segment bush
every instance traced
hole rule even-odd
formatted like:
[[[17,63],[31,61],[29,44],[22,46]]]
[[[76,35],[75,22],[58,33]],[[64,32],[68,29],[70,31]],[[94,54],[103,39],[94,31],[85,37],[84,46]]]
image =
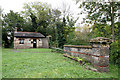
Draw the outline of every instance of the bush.
[[[110,51],[110,62],[115,63],[113,64],[117,64],[120,63],[119,52],[120,52],[119,45],[120,47],[120,42],[119,41],[115,41],[115,42],[111,44]]]
[[[51,47],[52,47],[56,48],[58,44],[57,41],[52,42],[54,41],[51,42]]]
[[[14,42],[12,42],[9,48],[14,48]]]
[[[63,53],[64,53],[64,50],[60,48],[54,48],[53,47],[52,52]]]

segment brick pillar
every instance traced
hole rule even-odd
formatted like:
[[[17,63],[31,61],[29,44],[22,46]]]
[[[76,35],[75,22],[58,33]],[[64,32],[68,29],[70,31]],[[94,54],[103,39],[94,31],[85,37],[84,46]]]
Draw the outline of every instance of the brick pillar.
[[[96,37],[98,38],[91,39],[90,41],[92,48],[92,64],[94,68],[95,68],[100,72],[109,72],[109,46],[110,48],[109,43],[110,45],[111,41],[109,38],[100,37]]]

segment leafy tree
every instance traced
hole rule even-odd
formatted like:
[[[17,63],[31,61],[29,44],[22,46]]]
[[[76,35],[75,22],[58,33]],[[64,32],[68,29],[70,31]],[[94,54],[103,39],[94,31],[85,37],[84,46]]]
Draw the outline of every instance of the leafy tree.
[[[52,36],[52,41],[56,41],[57,36],[56,38],[57,35],[55,34],[57,34],[56,27],[56,22],[60,20],[61,12],[57,9],[52,9],[51,12],[51,17],[52,15],[51,20],[48,26],[47,30],[48,34]]]
[[[39,2],[32,2],[34,3],[29,3],[24,5],[24,7],[25,11],[22,11],[22,12],[26,18],[27,19],[32,22],[32,26],[35,27],[35,31],[38,32],[40,32],[46,36],[48,35],[47,32],[48,31],[46,31],[51,19],[51,14],[50,16],[51,12],[50,7],[48,4]]]
[[[64,17],[63,19],[64,31],[64,35],[66,40],[69,39],[67,37],[69,33],[74,32],[75,28],[75,23],[76,23],[78,19],[78,17],[75,21],[73,17],[67,16],[66,19]]]
[[[119,66],[120,60],[119,56],[120,52],[120,46],[119,48],[120,44],[120,39],[118,40],[117,40],[111,44],[110,51],[110,62],[115,63],[113,64],[118,64]]]
[[[0,48],[2,44],[2,39],[1,41],[2,37],[2,23],[1,25],[2,19],[1,18],[2,12],[2,8],[0,6]]]
[[[32,27],[34,28],[34,32],[37,28],[37,24],[36,20],[37,22],[37,17],[31,12],[30,11],[30,16],[32,20]]]
[[[63,1],[62,6],[60,10],[61,12],[61,16],[63,20],[64,36],[66,41],[68,38],[67,37],[69,33],[73,32],[75,29],[75,23],[77,22],[78,18],[76,20],[73,16],[73,12],[71,10],[70,4],[68,4],[64,2]]]
[[[75,21],[71,18],[70,20],[69,16],[68,15],[66,20],[64,16],[62,22],[60,21],[56,23],[57,29],[57,37],[58,43],[58,47],[63,48],[63,46],[66,42],[68,38],[67,37],[69,34],[70,33],[74,31],[75,29],[74,24],[75,24],[77,20]]]
[[[120,60],[119,56],[120,52],[120,26],[119,28],[120,24],[118,21],[116,24],[115,22],[115,32],[116,38],[115,42],[112,43],[110,49],[110,62],[115,63],[113,64],[118,64],[119,66]]]
[[[2,11],[3,11],[1,7],[0,8],[0,19],[1,21]]]
[[[10,47],[12,45],[14,37],[13,35],[15,27],[17,27],[18,31],[22,31],[24,26],[24,21],[23,17],[19,16],[21,15],[17,13],[15,13],[12,11],[9,12],[11,13],[8,13],[4,15],[3,14],[2,27],[2,40],[4,44],[4,47]]]
[[[85,25],[84,26],[80,27],[82,26],[76,27],[76,30],[73,32],[69,33],[68,37],[67,44],[78,45],[85,45],[89,44],[89,39],[90,41],[91,37],[89,34],[90,34],[89,26]]]
[[[62,14],[61,14],[62,12],[60,10],[56,9],[52,9],[48,4],[39,2],[32,2],[34,3],[25,4],[24,8],[25,10],[26,11],[22,11],[22,12],[26,18],[26,19],[32,23],[32,26],[36,26],[38,27],[34,30],[37,32],[39,32],[45,35],[45,36],[50,35],[52,36],[52,41],[56,41],[57,37],[57,29],[58,29],[56,24],[57,24],[58,21],[60,25],[61,23],[62,25],[61,29],[63,26],[63,33],[62,33],[64,36],[66,41],[67,39],[68,32],[69,34],[70,32],[75,30],[74,26],[77,20],[74,20],[73,17],[70,17],[69,14],[65,13],[69,11],[68,10],[66,11],[67,10],[62,11],[66,14],[63,18],[61,18]],[[63,23],[62,21],[63,19]]]
[[[89,34],[92,35],[92,38],[99,37],[101,36],[104,37],[112,38],[111,33],[112,35],[112,27],[111,29],[110,25],[104,24],[96,24],[96,26],[95,28],[93,24],[92,28],[92,32]]]
[[[112,2],[115,0],[108,2],[82,2],[84,3],[80,4],[80,8],[84,8],[83,14],[84,13],[88,13],[88,15],[86,19],[85,20],[85,21],[90,23],[94,23],[94,26],[95,28],[98,23],[101,24],[105,24],[109,22],[111,22],[112,32],[112,38],[114,42],[115,38],[114,29],[114,24],[116,20],[119,15],[119,13],[118,12],[120,3],[118,2]]]
[[[59,48],[63,48],[63,46],[65,43],[64,33],[63,29],[63,25],[60,21],[56,23],[57,29],[57,36],[58,46]]]
[[[93,36],[91,37],[98,37],[100,36],[105,37],[112,38],[113,42],[111,45],[110,52],[110,61],[116,64],[120,63],[119,62],[119,58],[118,60],[119,54],[118,56],[119,52],[119,48],[118,50],[120,41],[119,39],[120,39],[119,33],[120,35],[120,28],[118,26],[120,25],[118,21],[116,20],[120,17],[117,17],[120,15],[119,13],[120,7],[119,9],[120,2],[119,2],[112,0],[108,2],[83,2],[84,3],[80,4],[80,8],[82,8],[85,10],[82,12],[86,12],[87,14],[87,19],[86,17],[85,21],[92,24],[93,23],[94,23],[92,27],[92,32],[89,34]],[[112,24],[109,24],[110,23]]]
[[[32,22],[28,21],[30,22],[25,22],[27,21],[24,22],[25,24],[23,28],[23,31],[30,32],[35,32],[35,30],[33,26],[32,27]]]

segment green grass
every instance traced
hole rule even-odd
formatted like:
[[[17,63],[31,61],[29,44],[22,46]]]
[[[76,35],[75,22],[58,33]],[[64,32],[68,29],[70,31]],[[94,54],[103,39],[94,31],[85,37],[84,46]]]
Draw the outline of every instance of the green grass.
[[[110,64],[110,72],[108,73],[103,73],[95,72],[88,70],[86,70],[84,66],[79,65],[79,63],[69,59],[63,56],[62,54],[58,53],[50,53],[51,49],[19,49],[16,51],[15,51],[11,49],[2,49],[2,77],[5,78],[118,78],[118,70],[117,66],[113,65]]]

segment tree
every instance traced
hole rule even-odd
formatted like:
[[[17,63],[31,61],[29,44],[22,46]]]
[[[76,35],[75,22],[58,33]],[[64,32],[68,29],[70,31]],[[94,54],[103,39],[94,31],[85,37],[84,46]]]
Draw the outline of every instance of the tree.
[[[84,26],[80,26],[76,27],[76,30],[70,33],[69,33],[68,37],[67,44],[78,45],[85,45],[89,44],[89,41],[91,37],[89,34],[90,33],[89,26],[85,25]]]
[[[116,64],[120,63],[119,62],[119,58],[118,58],[119,56],[120,36],[119,37],[120,31],[120,27],[117,26],[120,26],[119,21],[116,20],[120,17],[117,16],[120,16],[119,12],[120,8],[119,9],[120,2],[115,1],[113,0],[109,0],[109,2],[83,2],[80,6],[80,8],[84,8],[84,11],[82,11],[88,13],[87,16],[88,17],[84,20],[89,23],[93,23],[92,30],[93,31],[89,34],[93,36],[91,37],[101,37],[99,36],[105,37],[112,38],[113,42],[111,45],[110,50],[110,61]],[[112,33],[112,37],[111,35]],[[109,24],[110,23],[112,24]]]
[[[71,10],[70,4],[68,4],[64,2],[63,1],[62,6],[60,10],[61,12],[61,16],[63,21],[64,35],[66,41],[67,39],[67,37],[69,33],[74,31],[75,29],[75,23],[77,22],[78,18],[76,20],[73,16],[73,12]]]
[[[17,13],[14,13],[13,11],[9,11],[11,12],[6,14],[4,16],[3,14],[2,27],[2,40],[4,44],[4,47],[10,47],[11,46],[13,42],[14,36],[13,37],[15,27],[17,27],[18,32],[19,31],[22,31],[24,26],[24,21],[23,17],[19,16],[21,15]]]
[[[0,21],[1,19],[2,11],[3,11],[1,7],[0,8]]]
[[[75,31],[75,23],[76,23],[78,19],[78,17],[75,21],[74,18],[71,16],[72,17],[68,16],[65,18],[67,19],[63,18],[64,30],[64,34],[66,41],[68,38],[67,37],[69,34],[70,33]]]
[[[37,22],[37,17],[31,12],[30,11],[30,15],[32,22],[32,26],[34,29],[35,32],[37,29],[37,24],[36,20]]]
[[[99,24],[97,23],[101,24],[105,24],[111,22],[112,32],[112,36],[113,42],[115,40],[114,29],[114,24],[116,20],[119,15],[117,12],[119,9],[119,7],[120,3],[118,2],[113,1],[115,2],[112,1],[114,0],[107,2],[82,2],[84,3],[80,4],[80,8],[82,8],[83,6],[84,10],[83,12],[86,13],[88,13],[88,15],[86,19],[85,20],[85,21],[90,23],[94,23],[94,27],[96,27],[96,24]]]
[[[2,21],[1,17],[2,13],[2,8],[0,6],[0,48],[2,44],[1,42],[2,42],[1,38],[2,40],[2,23],[1,25]]]
[[[48,35],[46,30],[47,30],[48,25],[50,24],[51,18],[52,17],[51,14],[50,6],[48,4],[39,2],[32,2],[34,3],[29,3],[24,5],[24,7],[25,11],[22,11],[22,12],[26,18],[27,20],[32,22],[32,26],[35,27],[35,32],[40,32],[46,36]]]
[[[60,21],[56,23],[57,29],[57,36],[58,46],[59,48],[63,48],[63,46],[65,43],[64,33],[63,29],[63,25]]]
[[[51,12],[51,17],[52,15],[51,20],[49,23],[47,30],[48,34],[52,36],[52,41],[56,41],[57,36],[57,32],[56,29],[57,31],[56,27],[56,23],[61,20],[60,15],[61,17],[61,12],[57,9],[52,9]]]

